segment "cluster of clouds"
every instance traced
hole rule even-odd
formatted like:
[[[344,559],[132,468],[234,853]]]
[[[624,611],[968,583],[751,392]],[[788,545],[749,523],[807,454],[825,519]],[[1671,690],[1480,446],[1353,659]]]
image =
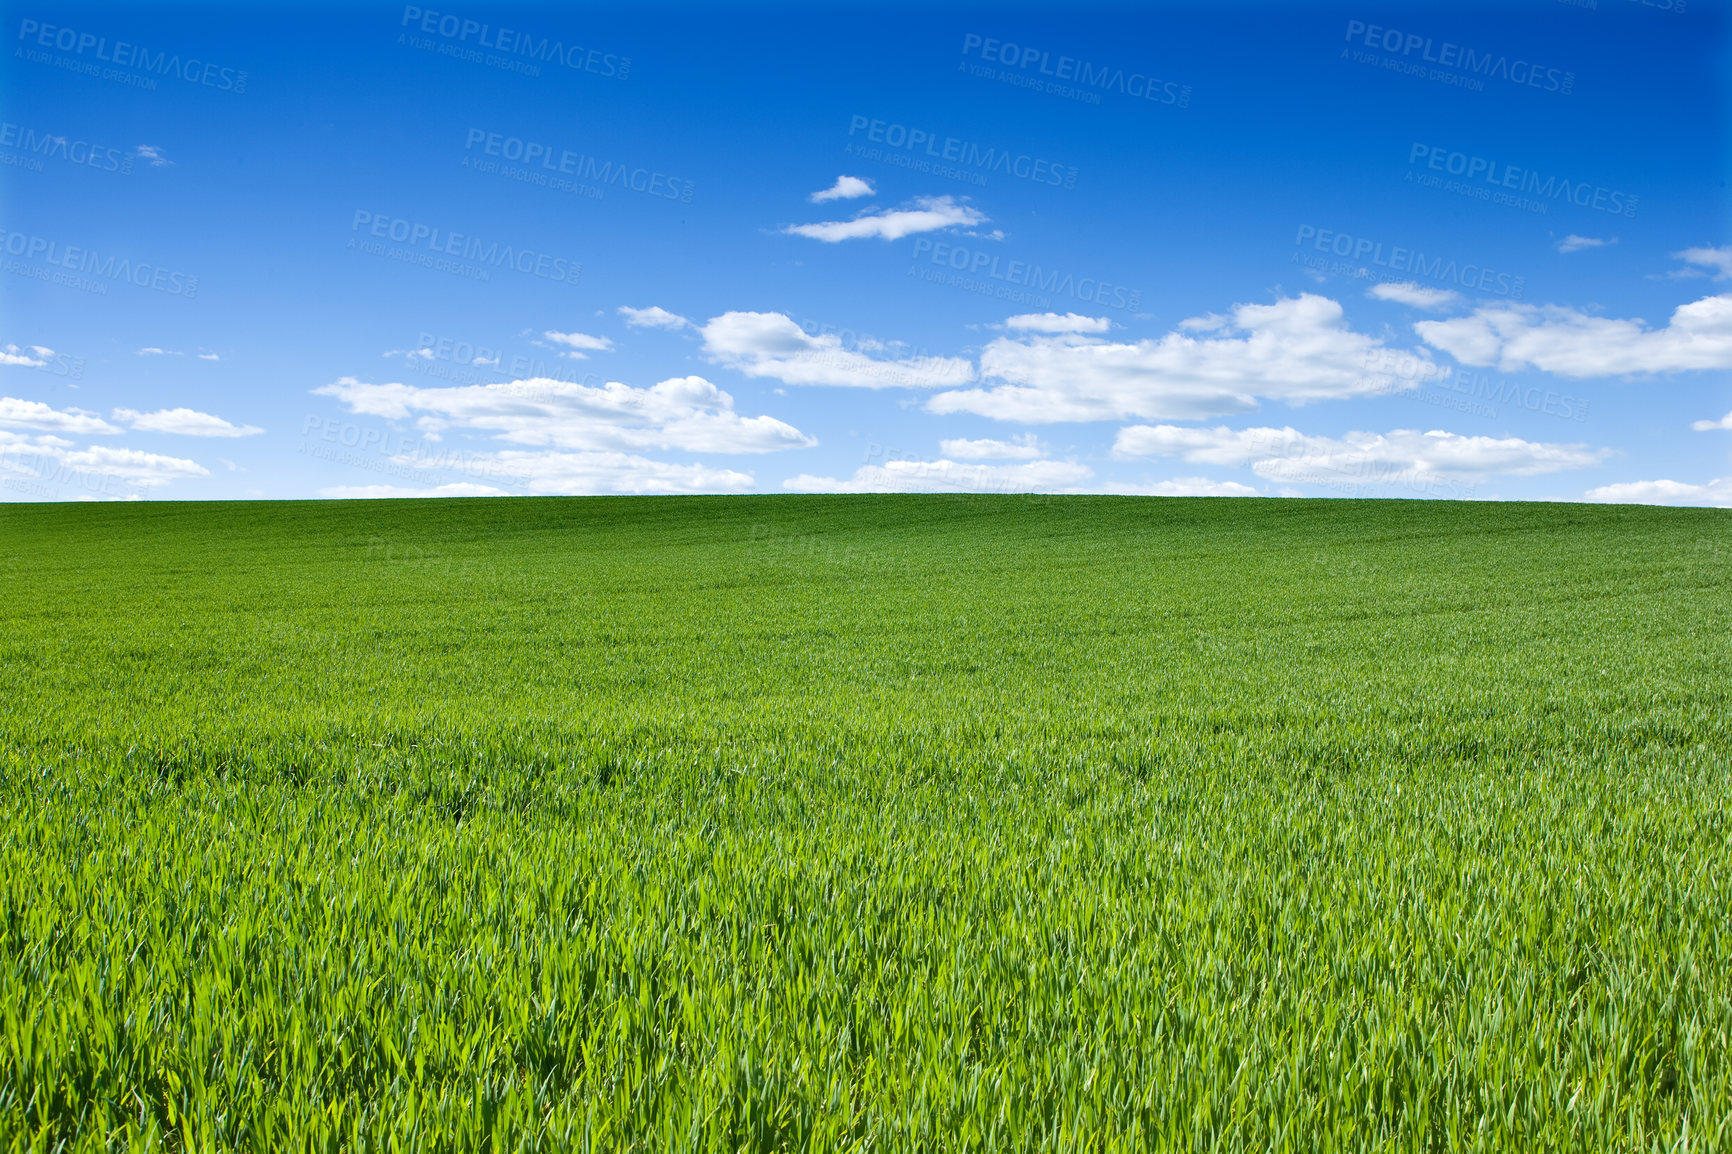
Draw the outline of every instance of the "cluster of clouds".
[[[1494,367],[1507,374],[1533,368],[1559,377],[1635,376],[1732,367],[1732,294],[1721,294],[1678,306],[1664,327],[1649,327],[1642,320],[1598,317],[1565,307],[1512,304],[1485,305],[1462,317],[1417,322],[1413,327],[1426,344],[1446,352],[1465,366]]]
[[[1534,369],[1561,377],[1658,375],[1732,366],[1732,293],[1680,305],[1662,326],[1553,306],[1494,303],[1464,309],[1457,293],[1409,284],[1382,284],[1370,292],[1378,299],[1453,316],[1417,320],[1410,349],[1351,326],[1340,302],[1310,292],[1185,320],[1157,338],[1121,339],[1108,318],[1052,312],[1010,316],[973,356],[909,356],[883,344],[809,332],[784,312],[729,311],[700,322],[657,306],[618,309],[628,328],[684,333],[697,341],[702,358],[745,376],[793,386],[920,390],[928,413],[969,415],[1024,425],[1123,421],[1111,454],[1118,460],[1163,460],[1245,470],[1276,486],[1346,480],[1413,486],[1548,474],[1602,465],[1613,453],[1586,445],[1413,429],[1313,437],[1290,427],[1213,428],[1151,422],[1197,421],[1249,413],[1272,401],[1294,406],[1408,390],[1452,372],[1440,353],[1460,364],[1512,372]],[[774,416],[740,414],[730,395],[702,376],[688,374],[641,389],[613,381],[597,388],[548,379],[443,389],[343,379],[314,391],[337,399],[353,413],[413,422],[430,437],[461,427],[519,447],[489,450],[485,466],[518,479],[529,491],[652,492],[745,491],[756,485],[750,472],[656,461],[643,453],[755,454],[812,447],[816,439]],[[1127,485],[1101,482],[1083,461],[1055,459],[1033,433],[1013,438],[945,438],[932,458],[866,462],[846,477],[800,473],[782,484],[801,491],[1137,492],[1251,495],[1261,491],[1240,482],[1192,476]],[[1594,500],[1632,493],[1693,498],[1719,490],[1668,481],[1593,489]],[[544,336],[580,352],[612,350],[609,338],[549,331]],[[872,192],[843,180],[813,199],[840,199]],[[1732,416],[1696,428],[1732,427]]]
[[[1585,495],[1590,501],[1623,504],[1684,505],[1732,508],[1732,476],[1712,479],[1705,484],[1685,483],[1666,479],[1620,483],[1590,489]]]
[[[634,454],[614,452],[538,453],[508,450],[479,459],[485,476],[509,478],[513,490],[477,482],[457,482],[422,488],[388,485],[333,486],[319,490],[321,496],[337,498],[452,496],[507,496],[519,491],[539,495],[585,494],[610,495],[737,493],[752,491],[757,486],[752,474],[725,468],[674,464]],[[394,462],[412,467],[433,468],[440,463],[412,454],[393,457]]]
[[[814,445],[816,441],[787,423],[766,415],[747,417],[735,411],[733,397],[703,377],[692,375],[665,380],[643,389],[612,381],[597,387],[545,378],[486,385],[426,388],[400,383],[365,383],[349,376],[314,390],[315,394],[334,397],[352,413],[394,420],[413,420],[417,428],[435,438],[452,427],[488,431],[496,442],[587,452],[633,452],[652,450],[723,453],[762,453]]]
[[[958,357],[875,358],[866,351],[847,348],[839,335],[807,333],[786,314],[732,311],[715,317],[699,328],[705,355],[712,361],[749,377],[774,379],[785,384],[805,386],[948,388],[973,382],[976,373],[971,360]]]
[[[95,412],[79,408],[56,409],[46,403],[0,396],[0,428],[32,429],[76,435],[117,435],[127,430],[199,437],[244,437],[262,433],[264,429],[249,425],[237,425],[214,415],[186,408],[165,409],[147,413],[127,408],[112,409],[108,420]]]
[[[1109,318],[1049,311],[1007,317],[967,356],[910,355],[905,347],[809,332],[784,312],[730,310],[700,322],[656,305],[616,309],[625,329],[676,334],[696,344],[698,357],[719,368],[786,386],[917,390],[924,411],[1026,425],[1119,421],[1112,458],[1242,469],[1276,486],[1339,478],[1408,485],[1545,475],[1601,465],[1614,454],[1602,447],[1412,429],[1316,436],[1289,427],[1177,424],[1243,416],[1274,402],[1293,407],[1407,391],[1448,376],[1454,365],[1566,377],[1650,378],[1732,367],[1732,291],[1676,306],[1662,323],[1510,301],[1470,303],[1453,290],[1400,282],[1374,285],[1367,296],[1428,314],[1410,322],[1411,341],[1353,327],[1340,301],[1310,291],[1182,320],[1157,336],[1127,338]],[[512,490],[545,493],[744,492],[758,487],[752,472],[699,461],[675,463],[647,455],[659,452],[730,456],[812,448],[818,439],[775,416],[738,412],[733,396],[702,375],[686,373],[641,388],[612,380],[598,386],[544,378],[435,388],[346,377],[312,390],[360,416],[410,423],[432,442],[454,431],[482,435],[488,447],[467,457],[468,480],[421,489],[390,485],[335,486],[327,495],[501,495]],[[1031,432],[1016,437],[943,438],[934,458],[868,461],[845,478],[799,473],[783,487],[803,491],[1145,492],[1249,496],[1267,489],[1192,475],[1131,485],[1100,481],[1087,463],[1058,457]],[[0,400],[0,447],[150,485],[208,473],[190,459],[67,441],[129,432],[239,439],[263,430],[192,409],[112,409],[108,415],[8,397]],[[941,195],[886,208],[868,205],[849,219],[787,225],[782,232],[827,243],[981,226],[989,219],[964,199]],[[1588,499],[1728,504],[1727,479],[1706,482],[1636,481],[1589,489]],[[1674,253],[1683,266],[1668,277],[1732,278],[1732,248],[1702,247]],[[547,328],[538,342],[576,360],[617,351],[610,336]],[[875,197],[872,181],[845,175],[807,198],[815,204]],[[0,365],[42,367],[53,350],[9,344],[0,349]],[[1617,240],[1570,235],[1555,243],[1560,254],[1609,247]],[[421,451],[392,458],[414,468],[440,469],[440,456]],[[1732,430],[1731,414],[1694,422],[1697,431]],[[183,356],[152,345],[139,356]]]
[[[963,198],[950,195],[916,197],[894,208],[866,207],[849,219],[786,225],[780,230],[787,235],[798,236],[833,244],[849,240],[872,239],[891,241],[919,233],[955,229],[967,232],[990,221],[986,214]],[[876,196],[876,189],[869,180],[842,174],[830,187],[812,193],[808,198],[812,203]],[[996,239],[1004,234],[995,230],[990,236]]]
[[[33,368],[43,368],[55,354],[53,349],[40,345],[20,346],[13,342],[0,347],[0,366],[15,366]]]
[[[1537,442],[1511,437],[1468,436],[1442,431],[1396,430],[1388,433],[1350,432],[1339,438],[1306,435],[1290,427],[1217,428],[1135,425],[1119,430],[1112,451],[1119,458],[1177,457],[1191,463],[1250,468],[1253,473],[1272,481],[1296,483],[1341,480],[1423,487],[1471,481],[1490,476],[1531,476],[1598,465],[1612,453],[1585,445]]]
[[[126,447],[93,444],[79,445],[69,437],[114,436],[130,431],[196,437],[247,437],[264,431],[253,425],[236,425],[220,417],[188,408],[165,409],[148,412],[116,407],[105,418],[99,413],[75,407],[57,408],[43,402],[0,395],[0,472],[19,478],[38,478],[67,473],[114,478],[132,487],[155,488],[176,480],[209,476],[209,470],[192,459]],[[51,356],[53,350],[31,347],[38,355]]]

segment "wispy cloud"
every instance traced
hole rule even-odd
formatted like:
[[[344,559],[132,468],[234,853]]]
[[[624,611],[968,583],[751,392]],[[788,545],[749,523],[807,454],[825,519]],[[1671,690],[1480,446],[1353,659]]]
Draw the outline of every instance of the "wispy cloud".
[[[1233,429],[1162,426],[1129,426],[1118,432],[1113,453],[1121,457],[1179,457],[1189,462],[1247,468],[1269,480],[1304,483],[1323,477],[1345,477],[1392,484],[1424,484],[1443,481],[1480,480],[1500,476],[1532,476],[1597,465],[1610,456],[1610,450],[1590,448],[1586,445],[1532,442],[1517,438],[1468,436],[1442,431],[1397,430],[1389,433],[1351,432],[1339,438],[1308,435],[1290,427]]]
[[[865,212],[851,220],[785,226],[783,232],[832,243],[853,239],[877,238],[888,241],[917,233],[956,227],[972,227],[986,222],[990,219],[976,208],[947,196],[917,198],[912,202],[915,207]]]
[[[1006,328],[1013,331],[1053,334],[1070,333],[1105,333],[1111,328],[1111,321],[1106,317],[1094,318],[1072,312],[1061,315],[1050,312],[1036,314],[1023,314],[1010,317],[1004,322]]]
[[[101,418],[99,414],[76,408],[58,410],[45,403],[10,397],[0,397],[0,427],[35,429],[44,431],[80,435],[98,434],[102,435],[119,434],[122,430]]]
[[[1617,238],[1602,238],[1586,237],[1574,234],[1570,234],[1555,243],[1556,250],[1563,255],[1587,249],[1605,247],[1617,244]]]
[[[260,427],[248,425],[237,425],[214,415],[182,407],[146,413],[126,408],[117,408],[111,414],[114,420],[126,422],[132,430],[184,436],[235,438],[255,435],[265,431]]]
[[[1144,418],[1193,419],[1254,409],[1264,397],[1293,403],[1379,394],[1402,384],[1392,374],[1374,369],[1388,351],[1381,340],[1351,330],[1337,301],[1309,293],[1267,305],[1239,304],[1229,316],[1197,317],[1158,339],[1130,342],[1099,340],[1080,334],[1001,337],[989,343],[980,356],[981,377],[1003,383],[937,394],[927,406],[938,413],[970,412],[996,419],[1032,423]]]
[[[1673,258],[1684,261],[1688,267],[1666,274],[1673,278],[1695,278],[1710,277],[1716,281],[1732,278],[1732,246],[1716,247],[1693,247],[1671,254]]]
[[[1094,476],[1089,467],[1072,462],[1037,461],[1016,465],[991,465],[964,463],[943,458],[931,461],[899,460],[859,468],[849,480],[805,474],[786,480],[782,486],[790,491],[840,493],[895,492],[972,492],[985,493],[1068,492]]]
[[[991,439],[945,439],[940,442],[940,451],[944,456],[961,460],[1031,460],[1045,456],[1045,451],[1033,433],[1013,437],[1010,441]]]
[[[1732,508],[1732,476],[1712,479],[1704,485],[1665,479],[1617,483],[1588,490],[1584,496],[1588,501],[1614,503]]]
[[[546,339],[567,348],[565,355],[577,359],[587,359],[587,351],[613,351],[614,345],[611,339],[578,332],[564,333],[550,330],[543,333]]]
[[[808,334],[786,314],[735,311],[710,319],[701,330],[706,354],[716,362],[751,377],[772,378],[787,384],[875,388],[892,387],[948,387],[966,383],[974,378],[973,362],[965,358],[921,357],[877,360],[858,350],[846,348],[841,338],[833,334]]]
[[[1503,304],[1481,307],[1469,316],[1416,323],[1415,330],[1427,344],[1445,351],[1464,364],[1515,373],[1529,367],[1570,378],[1661,373],[1732,367],[1732,294],[1703,298],[1675,309],[1666,327],[1649,329],[1641,318],[1621,319],[1591,316],[1567,307]]]
[[[318,495],[325,498],[344,499],[433,498],[468,497],[495,497],[512,495],[506,491],[482,484],[459,482],[423,488],[415,488],[387,485],[334,486],[319,489]]]
[[[1452,290],[1438,289],[1421,286],[1414,282],[1387,282],[1373,285],[1366,294],[1374,299],[1399,303],[1426,310],[1439,310],[1452,306],[1461,299],[1459,294]]]
[[[758,453],[809,447],[817,442],[791,425],[769,416],[745,417],[735,411],[733,397],[699,375],[667,379],[646,389],[613,382],[598,387],[547,379],[461,387],[425,388],[399,383],[369,384],[348,376],[312,391],[336,398],[353,412],[399,420],[415,417],[424,433],[455,427],[492,431],[496,440],[525,445],[596,451],[684,450],[693,452]]]
[[[657,306],[639,309],[621,305],[616,311],[626,319],[627,327],[677,329],[693,326],[691,322],[686,318]]]
[[[55,355],[53,350],[43,346],[34,346],[22,347],[10,343],[0,348],[0,365],[39,368],[47,363],[46,358]]]
[[[841,174],[831,187],[810,194],[809,200],[816,203],[842,199],[849,199],[875,195],[875,190],[871,182],[865,179]]]

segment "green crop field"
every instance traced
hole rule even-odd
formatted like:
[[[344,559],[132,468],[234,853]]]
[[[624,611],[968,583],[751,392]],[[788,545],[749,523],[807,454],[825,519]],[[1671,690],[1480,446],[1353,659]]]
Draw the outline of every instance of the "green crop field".
[[[1732,512],[1555,504],[864,496],[11,506],[0,508],[0,1131],[7,1149],[1271,1150],[1732,1149]]]

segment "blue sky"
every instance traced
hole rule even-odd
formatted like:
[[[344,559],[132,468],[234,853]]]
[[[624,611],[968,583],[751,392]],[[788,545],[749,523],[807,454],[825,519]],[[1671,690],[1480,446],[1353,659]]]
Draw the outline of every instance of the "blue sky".
[[[0,500],[904,490],[1599,500],[1732,506],[1732,232],[1727,223],[1727,6],[1695,0],[1454,4],[1038,6],[542,6],[436,0],[426,5],[5,5],[0,90]]]

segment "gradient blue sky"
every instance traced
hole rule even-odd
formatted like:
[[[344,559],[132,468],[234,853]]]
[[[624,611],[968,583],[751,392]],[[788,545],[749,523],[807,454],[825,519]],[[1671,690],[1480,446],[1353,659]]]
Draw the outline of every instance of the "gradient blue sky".
[[[1603,500],[1732,505],[1732,232],[1727,221],[1727,6],[1695,0],[1451,4],[1040,6],[545,6],[436,0],[425,5],[5,5],[0,147],[0,500],[926,489]]]

